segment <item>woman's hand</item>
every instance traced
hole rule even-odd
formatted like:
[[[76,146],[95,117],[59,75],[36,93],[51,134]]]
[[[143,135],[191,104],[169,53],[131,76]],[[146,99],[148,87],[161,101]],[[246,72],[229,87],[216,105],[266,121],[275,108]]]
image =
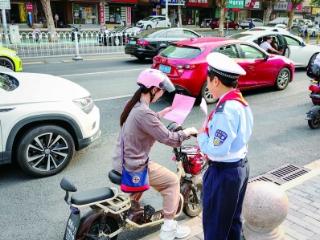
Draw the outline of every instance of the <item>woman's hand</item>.
[[[158,112],[158,115],[160,118],[164,118],[162,117],[164,116],[173,109],[172,107],[168,107]]]
[[[192,127],[188,128],[187,128],[182,131],[186,134],[185,135],[189,137],[190,136],[196,136],[198,134],[198,130],[196,128]]]

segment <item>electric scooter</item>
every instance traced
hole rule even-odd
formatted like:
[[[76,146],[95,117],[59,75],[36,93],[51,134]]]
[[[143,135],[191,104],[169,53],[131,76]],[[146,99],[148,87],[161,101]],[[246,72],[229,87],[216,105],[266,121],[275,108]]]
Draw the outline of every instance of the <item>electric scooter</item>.
[[[70,207],[71,212],[65,230],[64,240],[87,240],[91,239],[116,240],[118,234],[126,229],[141,228],[162,224],[164,220],[162,210],[156,211],[150,204],[143,207],[137,202],[130,200],[130,195],[122,192],[118,188],[112,187],[107,187],[95,189],[83,192],[75,193],[70,196],[70,192],[76,192],[77,188],[69,181],[64,177],[60,183],[61,188],[66,192],[65,201]],[[177,169],[176,173],[180,181],[180,201],[176,216],[177,218],[183,212],[190,217],[194,217],[199,215],[201,211],[200,197],[202,189],[202,172],[206,169],[207,165],[206,157],[202,154],[197,146],[189,145],[185,145],[178,148],[173,149],[174,155],[173,159],[176,161]],[[121,174],[111,169],[108,175],[111,182],[117,185],[121,184]],[[173,124],[169,128],[177,130],[182,129]]]
[[[306,113],[306,120],[308,120],[308,124],[311,129],[315,129],[320,127],[320,80],[312,80],[309,88],[310,92],[311,90],[310,97],[314,105],[311,109],[311,110]]]

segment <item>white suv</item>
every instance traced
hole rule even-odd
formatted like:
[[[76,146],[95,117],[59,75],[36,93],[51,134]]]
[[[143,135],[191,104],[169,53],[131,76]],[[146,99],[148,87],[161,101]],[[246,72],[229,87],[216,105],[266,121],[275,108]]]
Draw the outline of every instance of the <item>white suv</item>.
[[[74,155],[74,151],[84,148],[96,139],[100,134],[100,111],[95,105],[88,91],[76,84],[68,80],[50,75],[30,73],[16,73],[0,71],[0,164],[4,164],[12,162],[17,162],[24,171],[31,175],[40,177],[53,175],[59,172],[67,165]]]
[[[171,24],[168,18],[167,21],[165,16],[151,16],[137,22],[136,26],[145,29],[156,28],[160,28],[171,27]]]

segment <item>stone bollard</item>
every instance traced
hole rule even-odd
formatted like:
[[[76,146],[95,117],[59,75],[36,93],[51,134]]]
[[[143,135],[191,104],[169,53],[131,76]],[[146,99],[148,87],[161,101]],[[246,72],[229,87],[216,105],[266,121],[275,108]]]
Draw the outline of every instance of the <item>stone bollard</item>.
[[[244,226],[243,229],[244,236],[246,240],[285,240],[284,233],[279,225],[284,221],[287,215],[288,209],[288,200],[287,196],[283,190],[278,186],[273,183],[260,181],[259,181],[248,184],[248,185],[244,202],[243,207]]]

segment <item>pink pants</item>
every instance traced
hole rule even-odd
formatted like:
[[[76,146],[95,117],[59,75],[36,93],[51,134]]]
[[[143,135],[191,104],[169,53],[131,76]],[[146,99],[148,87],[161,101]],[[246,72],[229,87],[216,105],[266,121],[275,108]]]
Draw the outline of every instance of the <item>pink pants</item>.
[[[176,214],[178,208],[180,195],[180,185],[178,177],[171,171],[159,164],[150,161],[148,165],[149,180],[149,184],[161,194],[163,198],[163,208],[164,218],[173,219]],[[143,193],[136,193],[131,195],[131,199],[136,200],[134,201],[139,201]]]

